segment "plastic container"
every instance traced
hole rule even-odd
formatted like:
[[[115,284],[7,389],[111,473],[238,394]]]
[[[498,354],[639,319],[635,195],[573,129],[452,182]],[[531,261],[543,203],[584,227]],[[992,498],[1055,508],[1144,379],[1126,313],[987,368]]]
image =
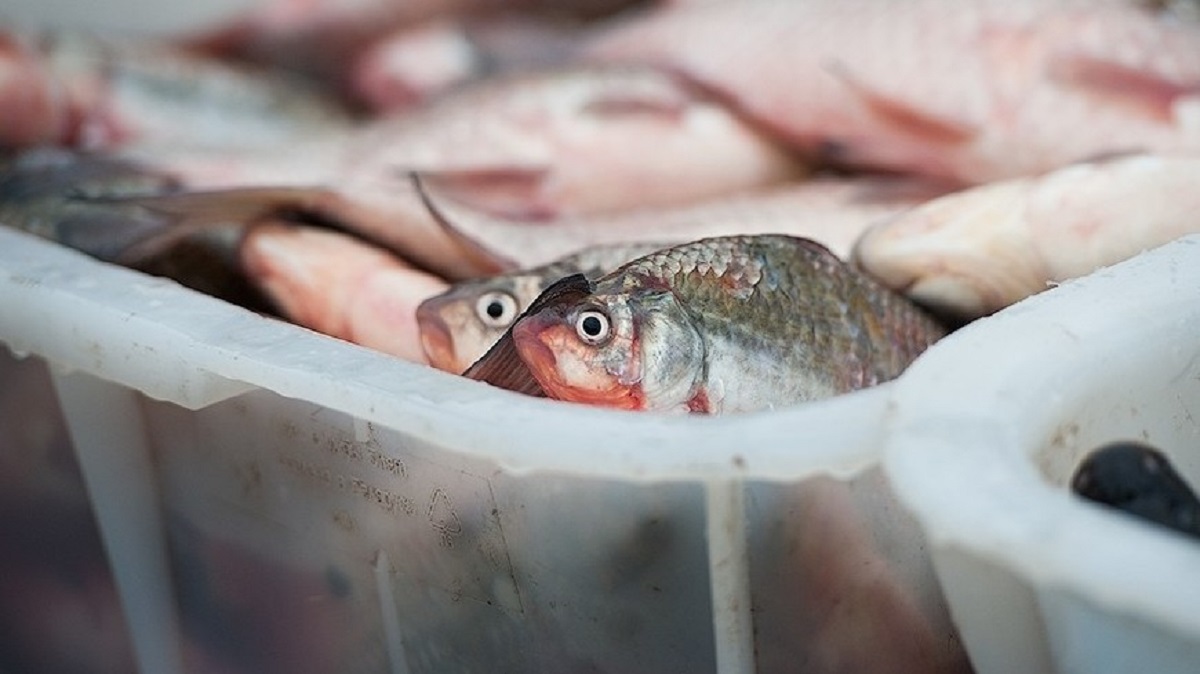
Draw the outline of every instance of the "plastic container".
[[[896,504],[878,465],[890,384],[828,401],[755,415],[711,419],[638,415],[528,398],[401,361],[229,305],[165,281],[104,264],[22,234],[0,229],[0,344],[51,374],[114,569],[142,672],[404,672],[687,672],[959,672],[968,669],[914,521]]]
[[[902,500],[914,510],[931,542],[935,567],[978,673],[1200,673],[1200,545],[1187,538],[1072,496],[1066,486],[1082,455],[1103,444],[1118,439],[1144,440],[1167,452],[1185,480],[1200,486],[1200,237],[1189,237],[1039,295],[962,330],[909,369],[895,389],[896,408],[884,462]]]
[[[20,361],[0,355],[0,636],[0,673],[87,672],[91,674],[123,674],[135,667],[131,643],[112,574],[47,368],[33,359]]]

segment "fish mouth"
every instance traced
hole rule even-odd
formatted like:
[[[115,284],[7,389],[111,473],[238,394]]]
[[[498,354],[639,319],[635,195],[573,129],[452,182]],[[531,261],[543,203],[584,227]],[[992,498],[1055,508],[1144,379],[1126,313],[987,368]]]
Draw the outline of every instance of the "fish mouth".
[[[545,333],[554,327],[536,316],[517,322],[512,329],[512,339],[518,353],[538,382],[549,392],[554,392],[556,398],[562,383],[557,375],[557,356],[544,337]]]
[[[565,380],[559,366],[559,350],[568,353],[579,348],[574,339],[574,330],[560,321],[535,315],[519,321],[512,329],[512,340],[521,359],[549,397],[559,400],[617,409],[636,410],[645,408],[639,387],[621,384],[616,377],[607,373],[600,366],[588,367],[586,375],[581,373],[579,382]]]
[[[422,349],[430,365],[437,369],[458,374],[467,367],[459,363],[452,335],[444,320],[424,303],[418,307],[416,316]]]

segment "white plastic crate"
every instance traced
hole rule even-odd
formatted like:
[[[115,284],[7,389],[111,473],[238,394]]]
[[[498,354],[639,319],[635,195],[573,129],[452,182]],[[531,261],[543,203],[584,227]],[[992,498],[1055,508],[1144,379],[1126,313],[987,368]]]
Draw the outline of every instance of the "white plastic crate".
[[[1200,237],[1189,237],[1047,292],[964,329],[912,366],[895,388],[896,409],[886,451],[886,469],[904,503],[913,508],[933,546],[933,558],[953,613],[979,673],[1196,673],[1200,665],[1200,545],[1182,536],[1071,496],[1066,485],[1083,455],[1105,443],[1120,439],[1145,440],[1163,450],[1193,487],[1200,486]]]
[[[878,465],[892,384],[823,402],[735,418],[683,418],[625,413],[528,398],[401,361],[229,305],[158,279],[98,262],[57,246],[0,228],[0,344],[0,366],[24,357],[51,374],[105,540],[143,672],[403,672],[682,672],[961,672],[968,668],[945,609],[916,523],[897,505]]]

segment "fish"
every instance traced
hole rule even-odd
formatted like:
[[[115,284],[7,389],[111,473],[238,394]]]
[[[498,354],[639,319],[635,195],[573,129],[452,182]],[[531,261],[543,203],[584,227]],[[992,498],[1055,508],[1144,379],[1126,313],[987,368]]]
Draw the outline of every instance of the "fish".
[[[1195,213],[1200,209],[1200,193],[1194,188],[1200,178],[1200,157],[1135,154],[1076,164],[1040,175],[990,183],[946,195],[879,222],[860,237],[851,256],[856,264],[890,287],[945,315],[968,321],[985,316],[1056,285],[1116,263],[1200,229]]]
[[[798,179],[808,174],[808,166],[791,152],[779,148],[759,130],[732,113],[720,101],[670,75],[647,68],[565,66],[549,70],[497,76],[460,89],[414,111],[378,121],[352,135],[343,146],[339,173],[368,174],[378,180],[418,172],[475,206],[496,214],[543,219],[579,214],[620,211],[635,206],[668,205]],[[641,149],[653,145],[653,154]]]
[[[244,222],[215,221],[198,230],[178,229],[174,219],[139,205],[136,201],[177,194],[182,186],[172,177],[143,166],[107,155],[93,155],[57,148],[40,148],[0,160],[0,224],[79,250],[98,259],[174,280],[188,287],[257,311],[270,311],[265,298],[240,267],[235,256]],[[147,241],[158,242],[153,247],[141,248]]]
[[[163,220],[134,205],[98,203],[104,197],[148,196],[175,193],[181,185],[168,175],[143,168],[133,163],[110,157],[91,156],[53,148],[44,148],[7,157],[0,164],[0,220],[3,224],[71,247],[108,262],[117,262],[126,248],[133,243],[152,234],[164,226]]]
[[[627,410],[720,414],[755,411],[825,398],[885,382],[897,377],[919,354],[947,333],[944,327],[915,305],[850,267],[824,247],[810,240],[780,235],[706,238],[646,255],[592,282],[580,273],[552,284],[464,376],[500,387],[559,400]]]
[[[591,62],[651,65],[669,70],[713,91],[786,144],[821,162],[852,168],[873,168],[938,177],[968,185],[1031,175],[1116,152],[1198,153],[1200,144],[1200,23],[1129,0],[970,0],[949,5],[941,0],[882,3],[872,0],[755,0],[748,2],[682,3],[620,21],[595,35],[582,51]]]
[[[385,114],[426,103],[464,84],[498,74],[552,68],[571,59],[586,29],[586,23],[568,18],[511,13],[474,17],[442,17],[402,28],[379,39],[356,55],[349,74],[353,95],[376,114]]]
[[[840,480],[824,473],[812,476],[786,488],[760,494],[755,502],[762,513],[773,513],[749,543],[764,563],[788,571],[772,577],[754,599],[757,636],[763,645],[755,655],[756,666],[763,672],[792,672],[799,653],[804,661],[804,672],[826,674],[970,674],[974,671],[942,601],[929,555],[915,553],[925,546],[916,523],[905,509],[885,506],[891,488],[881,469],[874,468]]]
[[[589,278],[596,278],[636,258],[668,246],[660,243],[618,244],[593,247],[542,266],[456,283],[444,292],[427,299],[418,306],[416,314],[423,350],[430,365],[459,375],[483,355],[550,284],[571,274],[582,274]]]
[[[817,240],[840,257],[848,257],[859,237],[873,226],[952,190],[946,183],[900,176],[864,175],[849,177],[824,175],[696,201],[676,206],[632,208],[619,213],[557,218],[547,222],[498,216],[460,202],[418,179],[415,186],[434,219],[480,266],[506,271],[542,266],[589,248],[645,242],[678,244],[715,236],[785,234]]]
[[[414,268],[386,251],[341,233],[283,221],[268,221],[256,224],[247,233],[239,249],[240,261],[247,273],[271,300],[279,315],[301,326],[409,361],[424,364],[426,360],[417,323],[417,308],[424,299],[446,291],[447,284],[440,278]]]
[[[331,81],[346,77],[347,68],[362,48],[397,30],[439,19],[474,18],[484,22],[498,13],[537,16],[566,17],[582,21],[598,19],[647,2],[643,0],[510,0],[500,3],[492,0],[331,0],[268,0],[217,25],[198,30],[186,40],[190,47],[216,56],[233,57],[276,66]]]
[[[164,146],[184,145],[215,148],[282,147],[303,139],[347,129],[354,123],[351,112],[330,94],[287,74],[203,59],[169,43],[150,39],[107,37],[68,31],[26,33],[0,30],[0,148],[16,150],[50,144],[93,151],[135,144],[148,146],[147,153]]]
[[[710,99],[696,94],[666,75],[643,69],[567,69],[497,78],[461,90],[419,110],[375,121],[346,133],[324,135],[288,147],[287,152],[252,147],[243,152],[157,149],[149,153],[123,149],[119,155],[176,176],[188,193],[141,204],[192,222],[226,216],[242,220],[299,212],[386,247],[423,268],[455,281],[501,271],[465,254],[461,243],[438,225],[411,185],[414,171],[440,192],[490,214],[539,221],[690,201],[798,179],[808,168]],[[648,155],[638,149],[652,143],[657,151]]]
[[[1073,493],[1089,501],[1107,506],[1142,520],[1183,534],[1193,539],[1200,539],[1200,502],[1193,488],[1177,473],[1170,460],[1161,450],[1138,441],[1116,441],[1095,449],[1077,467],[1070,481],[1070,488]]]

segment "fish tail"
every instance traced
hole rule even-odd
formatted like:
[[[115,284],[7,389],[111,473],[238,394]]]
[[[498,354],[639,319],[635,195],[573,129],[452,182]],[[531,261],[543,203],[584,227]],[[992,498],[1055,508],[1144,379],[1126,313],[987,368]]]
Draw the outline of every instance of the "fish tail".
[[[148,215],[158,226],[125,244],[114,261],[132,267],[162,254],[183,240],[205,230],[223,227],[236,226],[244,230],[263,219],[285,215],[289,212],[321,211],[319,190],[295,188],[246,188],[240,189],[177,193],[149,196],[91,198],[95,202],[136,208]]]

